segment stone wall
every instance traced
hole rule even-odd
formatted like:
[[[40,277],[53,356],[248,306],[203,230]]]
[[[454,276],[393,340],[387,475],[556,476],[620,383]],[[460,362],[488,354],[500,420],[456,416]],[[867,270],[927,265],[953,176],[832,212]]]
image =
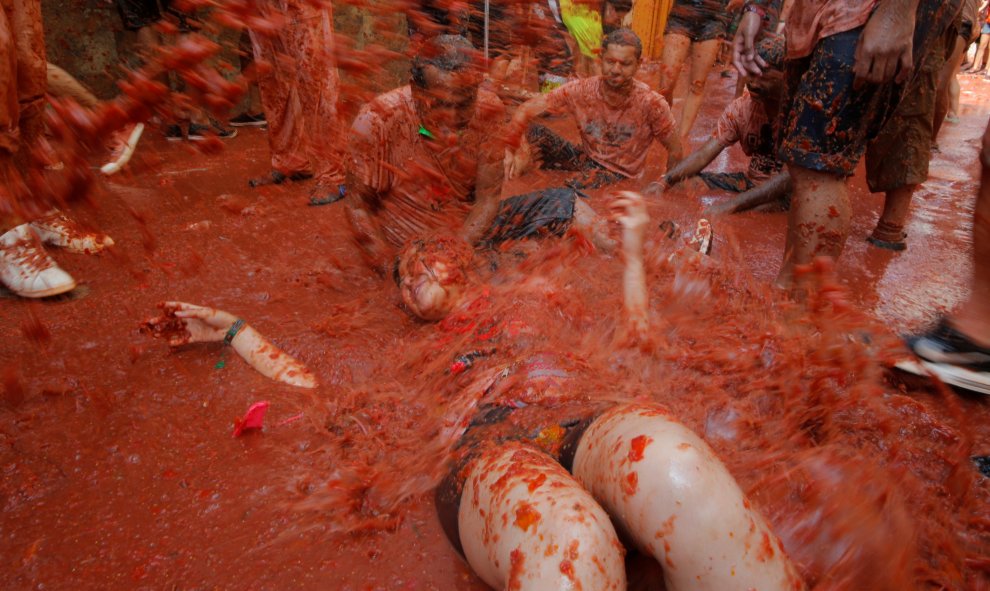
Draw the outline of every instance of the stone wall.
[[[111,0],[41,0],[45,22],[45,32],[49,61],[62,67],[94,91],[100,98],[110,98],[117,92],[116,81],[127,66],[133,64],[135,35],[124,29],[115,2]],[[355,49],[361,49],[372,43],[379,43],[391,50],[404,52],[407,48],[405,15],[397,11],[380,10],[374,12],[343,3],[334,3],[336,33],[353,39]],[[408,60],[395,60],[378,66],[382,67],[366,79],[355,80],[342,71],[342,81],[378,92],[404,84],[408,75]],[[236,66],[238,62],[236,51],[239,33],[235,31],[224,31],[219,40],[224,47],[222,58]],[[383,0],[372,0],[367,4],[372,7]]]

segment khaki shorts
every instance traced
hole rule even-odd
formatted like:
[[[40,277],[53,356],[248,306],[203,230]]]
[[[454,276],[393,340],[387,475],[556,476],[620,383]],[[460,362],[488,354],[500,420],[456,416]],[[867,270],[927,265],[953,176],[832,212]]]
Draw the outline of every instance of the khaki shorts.
[[[872,192],[886,192],[910,185],[921,184],[927,180],[933,140],[933,124],[938,80],[946,58],[947,43],[955,43],[956,27],[951,27],[925,58],[920,69],[895,109],[893,114],[867,149],[866,156],[867,183]]]

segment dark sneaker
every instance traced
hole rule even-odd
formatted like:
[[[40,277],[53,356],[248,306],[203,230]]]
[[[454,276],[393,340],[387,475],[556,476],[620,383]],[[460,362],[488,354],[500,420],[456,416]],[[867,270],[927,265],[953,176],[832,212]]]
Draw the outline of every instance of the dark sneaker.
[[[165,126],[165,136],[168,141],[180,141],[184,139],[183,134],[182,127],[176,124]]]
[[[346,186],[340,183],[335,190],[329,189],[325,187],[317,187],[309,201],[309,206],[319,206],[331,204],[346,198]]]
[[[262,186],[273,185],[280,185],[287,181],[297,182],[307,180],[313,177],[313,173],[303,172],[298,172],[287,175],[278,171],[273,170],[266,176],[253,179],[249,179],[248,183],[250,187],[254,188]]]
[[[229,120],[229,126],[236,127],[254,126],[256,127],[265,126],[267,122],[265,114],[261,113],[253,115],[248,113],[244,113]]]
[[[231,139],[237,135],[237,130],[224,128],[217,121],[210,119],[209,125],[204,125],[193,123],[189,125],[188,140],[198,141],[203,140],[211,135],[215,135],[221,139]]]
[[[962,388],[990,395],[990,349],[977,345],[949,324],[946,319],[942,319],[935,328],[926,333],[906,339],[907,346],[921,361],[921,366],[945,383]],[[909,363],[898,363],[897,367],[913,373],[919,373],[911,368]]]

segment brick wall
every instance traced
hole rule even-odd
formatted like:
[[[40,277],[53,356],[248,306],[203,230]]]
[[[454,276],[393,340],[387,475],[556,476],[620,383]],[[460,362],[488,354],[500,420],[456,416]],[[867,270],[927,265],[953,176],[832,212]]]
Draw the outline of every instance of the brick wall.
[[[44,14],[48,59],[74,75],[101,98],[112,97],[117,91],[115,83],[126,66],[134,60],[134,34],[124,30],[116,5],[113,0],[41,0]],[[406,25],[404,15],[391,11],[385,15],[373,15],[368,10],[342,3],[334,5],[336,34],[350,36],[358,50],[370,43],[381,43],[391,50],[402,51],[406,49]],[[360,81],[350,79],[346,73],[342,73],[343,80],[379,92],[405,83],[408,75],[408,60],[397,60],[386,64],[372,76]],[[235,31],[226,31],[218,39],[225,48],[221,58],[238,65],[236,50],[239,34]]]

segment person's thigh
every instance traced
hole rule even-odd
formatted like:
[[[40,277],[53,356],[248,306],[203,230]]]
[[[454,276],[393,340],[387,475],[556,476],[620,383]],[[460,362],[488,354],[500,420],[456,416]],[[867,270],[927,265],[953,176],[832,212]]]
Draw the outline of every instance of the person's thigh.
[[[659,562],[663,569],[668,591],[746,589],[780,591],[806,588],[790,559],[762,516],[758,514],[711,447],[657,403],[619,405],[599,416],[583,433],[574,457],[573,474],[632,539]]]
[[[461,541],[467,561],[477,575],[493,588],[535,591],[554,589],[625,590],[626,586],[622,547],[606,513],[563,467],[547,454],[520,443],[508,443],[486,450],[469,468],[459,507],[458,522]]]
[[[22,104],[43,97],[46,91],[47,64],[40,2],[28,0],[10,0],[14,10],[8,16],[14,37],[17,65],[17,84],[19,99]]]
[[[855,84],[853,69],[857,44],[864,29],[860,28],[828,37],[820,41],[809,58],[787,62],[785,98],[781,109],[779,157],[781,161],[812,170],[846,176],[852,174],[868,143],[879,131],[891,110],[894,89],[891,85]]]

